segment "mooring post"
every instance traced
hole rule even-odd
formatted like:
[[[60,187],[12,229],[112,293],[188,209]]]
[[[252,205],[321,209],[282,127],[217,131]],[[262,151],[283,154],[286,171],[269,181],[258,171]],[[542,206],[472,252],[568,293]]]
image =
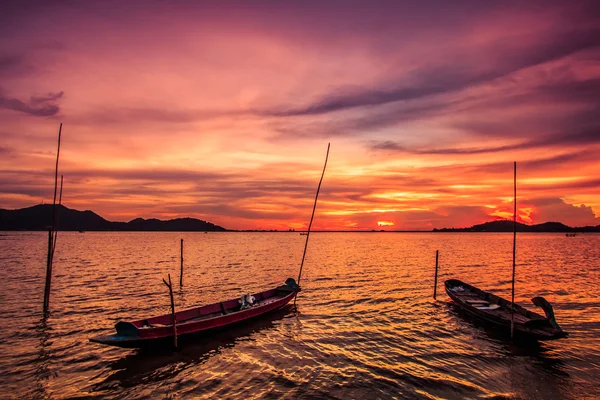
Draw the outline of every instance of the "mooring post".
[[[169,289],[172,315],[173,331],[174,339],[174,347],[176,348],[178,347],[177,338],[176,318],[174,304],[174,300],[170,275],[169,273],[168,276],[169,282],[165,281],[163,277],[163,281],[164,283]]]
[[[517,217],[517,201],[516,197],[517,185],[516,181],[517,175],[517,164],[518,163],[514,162],[514,197],[513,204],[514,202],[513,219],[513,257],[512,276],[512,280],[511,313],[511,339],[514,339],[514,316],[515,304],[514,300],[515,294],[515,283],[516,261],[516,245],[517,223],[516,219]]]
[[[183,249],[184,239],[181,239],[180,244],[180,287],[184,286],[183,285],[183,274],[184,262]]]
[[[46,317],[49,309],[49,301],[51,288],[52,268],[55,245],[56,245],[56,215],[56,203],[58,179],[58,172],[60,149],[62,126],[62,122],[59,127],[58,138],[55,172],[54,191],[52,213],[52,224],[49,233],[47,264],[44,298],[43,311],[44,317]],[[62,174],[61,176],[60,198],[62,198]]]
[[[436,250],[436,259],[435,272],[434,285],[433,298],[436,299],[437,286],[438,274],[438,266],[439,254],[439,250]]]
[[[48,312],[49,306],[49,302],[51,285],[52,269],[52,264],[53,258],[52,260],[53,250],[53,233],[52,229],[48,229],[48,244],[47,263],[46,278],[45,283],[44,300],[43,311],[45,316]]]

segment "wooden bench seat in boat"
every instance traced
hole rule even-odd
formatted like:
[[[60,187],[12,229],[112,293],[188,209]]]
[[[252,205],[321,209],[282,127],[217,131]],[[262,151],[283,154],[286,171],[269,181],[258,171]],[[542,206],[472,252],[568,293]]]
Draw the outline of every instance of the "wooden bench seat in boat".
[[[490,304],[489,302],[485,300],[473,299],[469,299],[465,300],[466,303],[474,306],[483,305],[487,306]]]

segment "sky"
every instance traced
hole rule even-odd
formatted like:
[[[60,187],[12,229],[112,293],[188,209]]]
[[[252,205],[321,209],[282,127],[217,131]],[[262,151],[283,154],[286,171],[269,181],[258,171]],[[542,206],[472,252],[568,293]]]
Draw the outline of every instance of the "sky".
[[[557,220],[571,226],[600,225],[600,4],[596,1],[289,1],[54,1],[7,0],[0,2],[0,208],[14,209],[52,202],[58,124],[63,123],[59,173],[64,176],[63,205],[80,210],[89,209],[112,221],[127,221],[137,217],[166,219],[193,216],[232,229],[306,229],[329,142],[332,146],[312,229],[341,230],[428,230],[446,227],[462,227],[513,216],[513,162],[517,162],[517,220],[530,224]]]

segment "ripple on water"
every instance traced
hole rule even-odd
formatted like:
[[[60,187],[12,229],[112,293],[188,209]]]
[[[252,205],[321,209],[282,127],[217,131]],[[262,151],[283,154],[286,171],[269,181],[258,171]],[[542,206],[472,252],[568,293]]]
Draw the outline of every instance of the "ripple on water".
[[[56,256],[50,318],[40,323],[44,271],[44,233],[12,233],[0,241],[0,314],[11,324],[0,324],[0,397],[31,398],[57,397],[160,398],[168,396],[218,398],[388,398],[571,399],[600,397],[596,382],[600,379],[600,306],[596,294],[600,288],[600,236],[592,235],[564,247],[564,238],[554,235],[519,235],[517,300],[522,303],[540,293],[553,302],[559,323],[572,334],[569,339],[525,347],[516,346],[457,313],[444,294],[442,282],[453,276],[510,298],[511,234],[312,234],[297,305],[237,329],[183,344],[179,351],[146,352],[103,347],[89,342],[88,337],[112,332],[114,323],[120,319],[141,318],[169,312],[169,298],[161,279],[170,273],[177,287],[179,268],[179,239],[186,239],[186,283],[173,294],[179,308],[219,301],[280,284],[288,276],[296,277],[305,239],[297,234],[235,233],[218,234],[174,233],[60,233]],[[435,249],[441,250],[438,301],[431,299]]]

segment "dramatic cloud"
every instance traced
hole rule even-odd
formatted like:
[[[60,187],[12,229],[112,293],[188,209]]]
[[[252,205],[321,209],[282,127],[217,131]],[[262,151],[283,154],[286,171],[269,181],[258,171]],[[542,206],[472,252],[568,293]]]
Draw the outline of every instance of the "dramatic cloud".
[[[282,111],[274,111],[271,115],[282,116],[315,115],[357,107],[381,105],[395,102],[417,100],[424,97],[450,93],[501,78],[520,70],[558,59],[600,44],[600,29],[583,29],[564,33],[548,38],[543,42],[515,49],[503,40],[499,43],[489,43],[488,46],[503,54],[502,58],[497,58],[497,63],[486,69],[481,69],[468,54],[460,54],[442,64],[410,72],[403,80],[407,82],[392,88],[343,90],[340,94],[328,97],[313,104],[301,108]]]
[[[597,217],[591,207],[584,204],[576,205],[566,203],[563,199],[557,198],[534,198],[532,199],[519,199],[520,208],[527,210],[523,222],[529,223],[554,222],[570,221],[570,225],[579,227],[600,225],[600,218]],[[502,215],[507,217],[512,215],[512,204],[505,204],[496,211],[498,215]]]
[[[3,123],[0,135],[0,207],[16,208],[46,201],[51,197],[58,125],[63,122],[60,172],[65,176],[64,204],[94,210],[109,219],[126,220],[136,217],[197,217],[234,229],[286,229],[307,224],[327,142],[333,144],[317,210],[316,229],[427,229],[470,225],[504,217],[510,211],[513,161],[517,162],[519,199],[533,199],[518,212],[521,220],[539,222],[552,218],[571,225],[593,223],[600,210],[600,183],[597,176],[600,145],[600,12],[595,0],[506,2],[424,0],[420,2],[375,1],[279,2],[257,0],[251,4],[240,1],[207,2],[127,1],[48,2],[27,0],[0,5],[0,111]]]
[[[563,199],[547,198],[533,199],[529,201],[535,207],[531,213],[531,218],[535,221],[563,221],[567,220],[576,226],[584,226],[591,225],[593,226],[600,225],[600,218],[597,218],[591,207],[584,204],[577,205],[567,204]]]
[[[0,108],[8,109],[8,110],[20,112],[34,116],[43,117],[54,116],[59,112],[60,108],[54,102],[63,96],[64,92],[54,93],[49,93],[44,96],[32,96],[29,102],[27,103],[15,98],[6,97],[0,89]]]
[[[32,104],[36,104],[50,102],[55,101],[59,99],[63,96],[64,92],[60,91],[62,92],[54,93],[47,93],[46,95],[38,96],[32,96],[30,102]]]

